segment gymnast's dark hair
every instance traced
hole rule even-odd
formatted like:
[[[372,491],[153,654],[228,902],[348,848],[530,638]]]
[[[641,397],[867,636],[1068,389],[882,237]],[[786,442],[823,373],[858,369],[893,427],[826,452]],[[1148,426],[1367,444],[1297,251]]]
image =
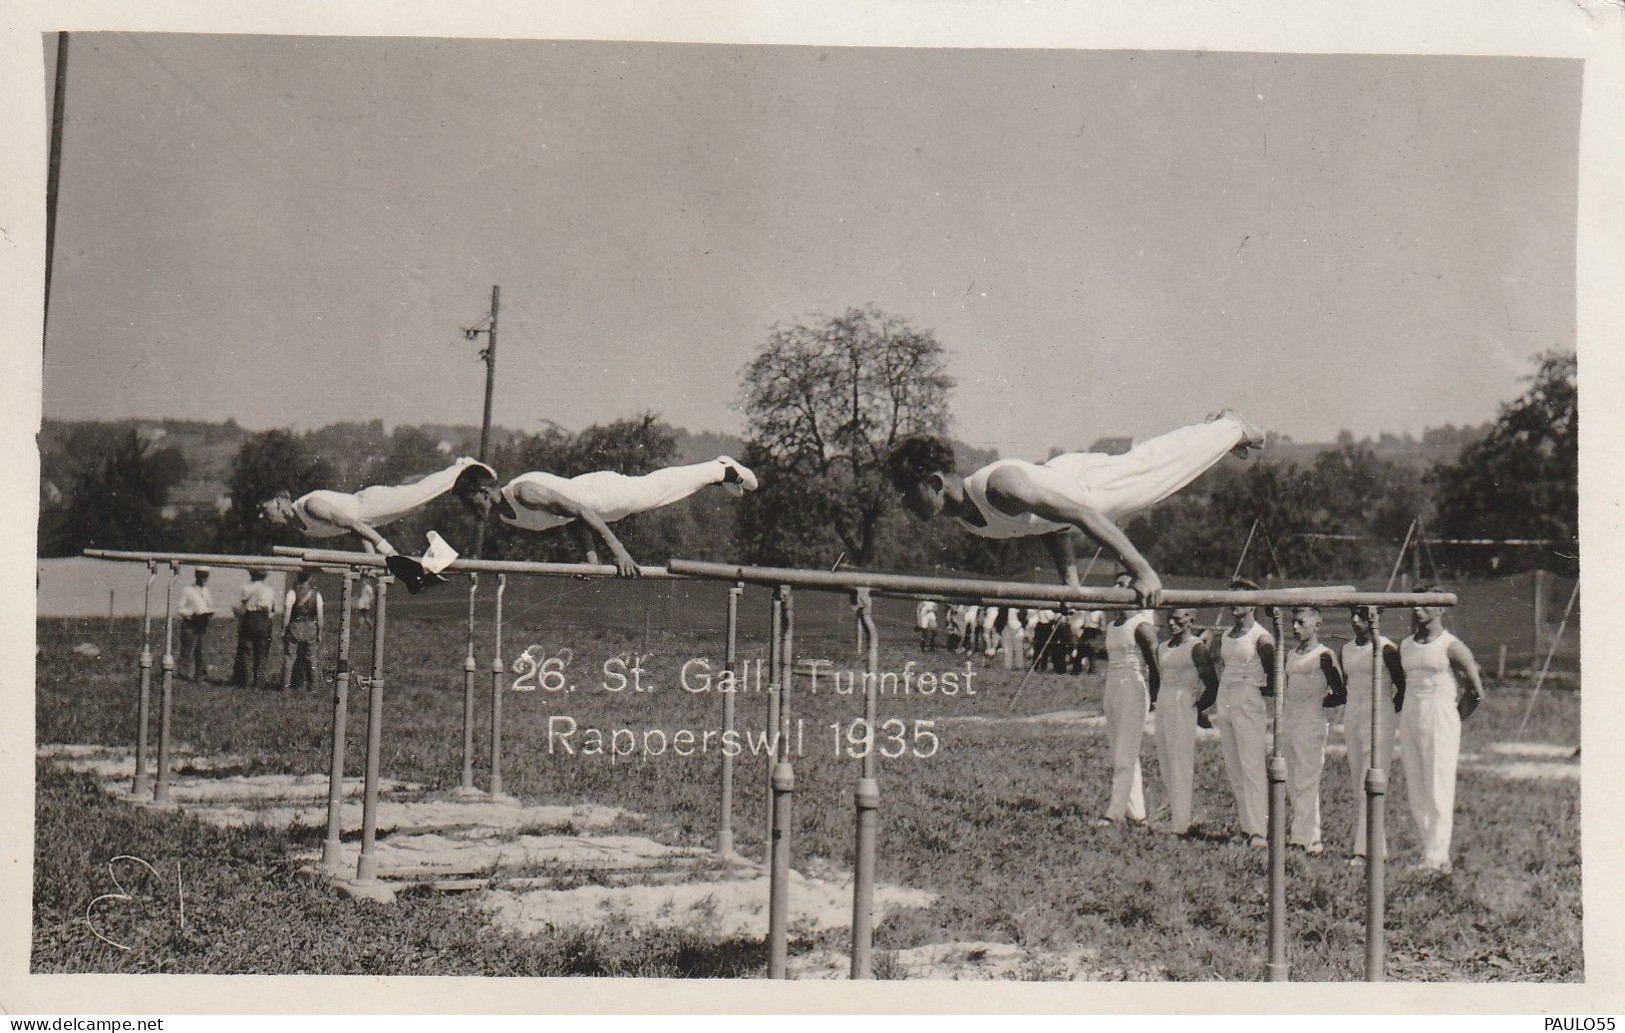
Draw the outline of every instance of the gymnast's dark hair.
[[[1228,585],[1229,590],[1236,590],[1259,591],[1259,585],[1255,582],[1246,578],[1239,577],[1231,579]]]
[[[886,460],[886,472],[889,480],[898,490],[906,492],[936,473],[952,473],[955,469],[955,457],[952,447],[940,437],[920,435],[906,438],[894,447]]]

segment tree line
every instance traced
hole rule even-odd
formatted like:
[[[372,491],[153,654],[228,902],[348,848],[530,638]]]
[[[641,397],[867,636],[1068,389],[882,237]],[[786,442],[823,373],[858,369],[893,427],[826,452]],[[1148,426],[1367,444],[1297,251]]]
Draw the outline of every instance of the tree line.
[[[1048,561],[1037,542],[975,540],[947,522],[917,523],[905,515],[882,470],[890,446],[912,433],[949,434],[953,380],[942,343],[902,318],[870,307],[773,329],[741,375],[740,398],[750,429],[739,458],[758,472],[762,488],[740,500],[707,491],[660,512],[628,518],[616,528],[633,555],[653,563],[675,555],[827,569],[834,565],[1048,578]],[[1131,522],[1127,531],[1157,568],[1189,576],[1230,576],[1249,531],[1255,537],[1243,572],[1254,577],[1373,578],[1389,574],[1404,538],[1419,533],[1430,541],[1534,539],[1535,545],[1428,544],[1424,574],[1496,574],[1538,568],[1578,571],[1578,368],[1573,351],[1536,355],[1527,387],[1480,436],[1448,429],[1463,441],[1455,459],[1424,465],[1394,461],[1348,435],[1306,461],[1224,462],[1187,489]],[[76,425],[42,461],[40,555],[70,555],[91,547],[258,553],[299,538],[260,519],[258,504],[275,493],[405,482],[450,463],[443,428],[399,427],[389,435],[375,422],[329,426],[303,434],[277,429],[246,435],[229,462],[227,505],[164,512],[170,494],[189,474],[186,454],[131,427]],[[490,462],[506,477],[533,469],[569,476],[598,469],[640,474],[679,462],[677,432],[649,412],[572,432],[561,427],[497,436]],[[578,558],[574,536],[522,532],[492,520],[484,530],[484,556],[567,561]],[[390,538],[406,548],[432,527],[468,553],[479,535],[473,519],[448,500],[395,525]],[[960,445],[963,473],[996,457]]]

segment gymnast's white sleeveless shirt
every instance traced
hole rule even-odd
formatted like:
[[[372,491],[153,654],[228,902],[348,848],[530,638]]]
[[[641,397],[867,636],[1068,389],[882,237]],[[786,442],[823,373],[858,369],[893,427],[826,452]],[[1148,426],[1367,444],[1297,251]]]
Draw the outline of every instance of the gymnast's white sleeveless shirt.
[[[1295,648],[1289,649],[1283,662],[1287,681],[1285,702],[1287,706],[1320,707],[1330,687],[1321,659],[1332,659],[1334,655],[1327,646],[1321,644],[1306,652]]]
[[[1106,640],[1108,671],[1128,671],[1144,677],[1148,672],[1145,657],[1136,639],[1136,629],[1142,624],[1152,622],[1148,611],[1135,611],[1129,615],[1121,625],[1111,621],[1106,628]]]
[[[505,523],[532,531],[546,531],[575,521],[575,517],[561,515],[550,511],[528,508],[516,498],[516,486],[526,482],[534,483],[550,492],[558,492],[561,486],[568,490],[568,480],[543,472],[531,472],[516,477],[500,490],[504,505],[498,508],[498,515]]]
[[[1245,701],[1250,704],[1259,697],[1256,689],[1267,684],[1267,677],[1259,661],[1258,646],[1262,643],[1273,643],[1273,638],[1256,620],[1245,633],[1238,637],[1233,635],[1227,630],[1221,638],[1220,656],[1223,662],[1220,684],[1220,701],[1232,698]],[[1252,691],[1231,695],[1244,688]]]
[[[1457,686],[1456,676],[1449,662],[1448,652],[1450,644],[1458,640],[1448,631],[1441,631],[1436,637],[1425,643],[1418,643],[1413,635],[1400,643],[1402,666],[1406,676],[1407,700],[1423,692],[1450,692],[1453,699]]]
[[[957,517],[958,522],[976,536],[993,539],[1009,539],[1039,536],[1054,531],[1065,529],[1071,525],[1046,520],[1031,514],[1013,516],[1001,512],[989,502],[986,492],[987,480],[993,472],[1006,467],[1020,468],[1037,484],[1060,491],[1071,499],[1077,494],[1076,484],[1054,470],[1018,459],[1002,459],[982,468],[962,480],[967,497],[982,515],[987,526],[978,526]]]
[[[1364,647],[1351,639],[1341,647],[1341,664],[1345,677],[1350,706],[1354,706],[1357,700],[1369,706],[1372,669],[1372,648],[1369,642]],[[1391,693],[1393,683],[1385,662],[1382,666],[1382,691],[1386,699]],[[1395,644],[1384,635],[1380,640],[1380,649],[1385,651]]]
[[[1194,659],[1194,649],[1199,641],[1197,637],[1187,634],[1185,641],[1177,646],[1159,642],[1157,652],[1163,693],[1185,689],[1198,691],[1202,688]]]

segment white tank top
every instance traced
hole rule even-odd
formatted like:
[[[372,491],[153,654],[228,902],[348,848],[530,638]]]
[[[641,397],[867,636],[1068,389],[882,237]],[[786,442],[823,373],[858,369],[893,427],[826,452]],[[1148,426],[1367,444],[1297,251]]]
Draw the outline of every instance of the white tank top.
[[[1140,625],[1152,621],[1150,615],[1144,611],[1135,611],[1129,615],[1121,625],[1111,621],[1106,628],[1106,642],[1108,670],[1131,671],[1144,676],[1147,672],[1147,663],[1136,639],[1136,630]]]
[[[1220,655],[1224,665],[1221,677],[1221,689],[1246,687],[1255,688],[1267,684],[1267,677],[1259,661],[1258,650],[1260,643],[1273,643],[1273,639],[1263,626],[1255,621],[1246,633],[1240,636],[1233,636],[1228,630],[1221,638]]]
[[[1406,676],[1407,695],[1422,691],[1455,691],[1458,685],[1448,657],[1449,646],[1458,639],[1447,631],[1442,631],[1437,637],[1425,643],[1418,643],[1413,635],[1404,639],[1401,645],[1401,663]]]
[[[1350,697],[1357,695],[1362,700],[1369,700],[1372,670],[1372,649],[1369,643],[1362,646],[1351,640],[1341,647],[1341,664]],[[1383,694],[1390,694],[1392,689],[1392,679],[1385,662],[1381,673]],[[1379,638],[1381,650],[1385,651],[1394,645],[1386,636]]]
[[[328,501],[330,505],[353,518],[359,519],[359,503],[354,495],[330,490],[318,490],[305,494],[293,503],[293,509],[305,536],[316,538],[335,537],[350,533],[349,527],[332,524],[314,517],[307,511],[307,504],[312,498],[320,497]]]
[[[1077,494],[1075,487],[1065,476],[1053,470],[1020,459],[1002,459],[977,470],[962,481],[967,497],[983,517],[986,526],[978,526],[961,518],[956,518],[961,525],[978,537],[997,539],[1027,538],[1065,529],[1071,525],[1046,520],[1031,514],[1013,516],[997,510],[987,499],[986,484],[992,472],[1007,467],[1015,467],[1024,471],[1036,484],[1058,490],[1070,498]]]
[[[545,531],[573,522],[574,517],[560,515],[549,511],[528,508],[516,499],[516,486],[529,481],[549,491],[559,491],[559,485],[569,486],[566,479],[542,472],[531,472],[516,477],[500,490],[504,505],[498,507],[497,512],[503,522],[531,531]]]
[[[1330,688],[1321,659],[1335,659],[1332,651],[1322,643],[1306,653],[1294,648],[1288,650],[1284,663],[1287,685],[1286,701],[1297,704],[1320,706]]]
[[[1194,648],[1200,640],[1187,632],[1186,641],[1176,646],[1159,643],[1157,650],[1163,692],[1183,689],[1200,689],[1201,685],[1194,659]]]

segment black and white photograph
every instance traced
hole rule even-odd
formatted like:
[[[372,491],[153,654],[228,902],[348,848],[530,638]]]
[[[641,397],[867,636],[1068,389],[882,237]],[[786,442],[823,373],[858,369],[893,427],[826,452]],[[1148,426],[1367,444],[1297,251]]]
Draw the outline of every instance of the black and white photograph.
[[[1438,38],[1426,14],[1382,27],[1251,16],[1129,31],[1102,10],[902,3],[879,15],[758,8],[733,31],[646,11],[391,23],[381,14],[109,19],[32,10],[6,42],[17,132],[39,142],[7,177],[16,270],[6,528],[17,580],[6,634],[11,710],[17,844],[6,929],[37,1014],[72,1008],[59,975],[95,977],[152,1012],[558,1010],[884,1010],[1217,1011],[1618,1009],[1617,804],[1606,685],[1613,574],[1618,366],[1620,8],[1588,1]],[[1270,997],[1262,983],[1320,983],[1314,995]],[[190,977],[166,1004],[158,976]],[[210,996],[237,976],[280,977]]]

